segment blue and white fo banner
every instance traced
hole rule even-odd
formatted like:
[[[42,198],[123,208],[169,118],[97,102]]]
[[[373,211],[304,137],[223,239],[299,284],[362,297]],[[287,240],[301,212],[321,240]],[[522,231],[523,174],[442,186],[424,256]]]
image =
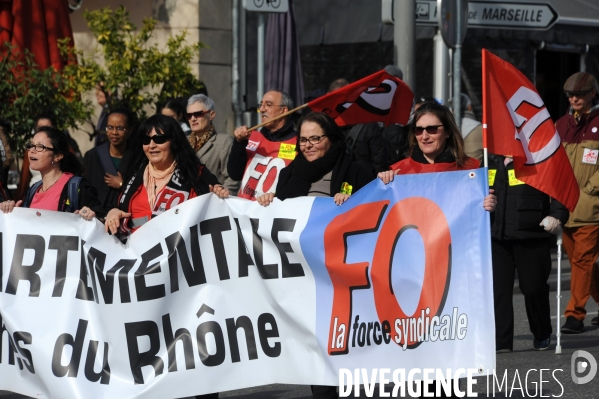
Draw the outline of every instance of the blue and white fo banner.
[[[302,198],[273,202],[268,208],[240,198],[220,199],[211,193],[186,202],[143,225],[124,246],[106,232],[98,221],[87,222],[76,215],[32,209],[16,209],[9,215],[0,214],[1,251],[0,282],[0,388],[34,397],[67,398],[176,398],[274,383],[338,385],[340,369],[495,369],[495,359],[489,214],[481,207],[487,191],[485,169],[468,171],[399,176],[386,187],[378,178],[338,207],[331,198]]]

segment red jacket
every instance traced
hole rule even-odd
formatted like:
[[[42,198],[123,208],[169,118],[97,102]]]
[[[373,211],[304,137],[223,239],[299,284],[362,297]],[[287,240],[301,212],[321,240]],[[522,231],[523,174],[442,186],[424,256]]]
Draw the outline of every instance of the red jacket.
[[[431,164],[426,164],[418,162],[411,158],[406,158],[390,166],[391,170],[399,170],[399,174],[410,174],[427,173],[451,171],[476,169],[480,167],[479,161],[473,158],[468,158],[465,164],[461,167],[456,164],[456,162],[442,162]]]

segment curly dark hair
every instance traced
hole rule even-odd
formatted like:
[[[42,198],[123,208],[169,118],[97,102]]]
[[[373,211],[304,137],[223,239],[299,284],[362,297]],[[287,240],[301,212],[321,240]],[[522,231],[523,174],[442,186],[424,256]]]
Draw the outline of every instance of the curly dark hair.
[[[82,164],[76,156],[70,150],[68,139],[64,132],[54,127],[46,126],[42,126],[37,129],[36,134],[41,133],[45,133],[50,141],[54,154],[62,154],[63,156],[59,163],[59,169],[63,172],[71,173],[76,176],[83,176],[84,168]]]
[[[302,117],[298,124],[297,133],[298,140],[297,145],[298,150],[299,148],[299,139],[302,125],[306,122],[312,122],[318,124],[322,129],[324,133],[333,144],[340,143],[340,145],[345,146],[345,136],[341,130],[332,118],[328,115],[324,113],[320,112],[312,112]]]
[[[459,128],[457,126],[453,114],[449,108],[434,101],[428,101],[423,103],[415,112],[410,127],[408,135],[408,140],[409,144],[408,155],[411,156],[415,147],[418,146],[415,131],[417,121],[425,114],[431,114],[435,116],[439,119],[448,135],[446,143],[446,149],[453,155],[456,160],[457,165],[463,166],[468,158],[464,151],[464,142]]]
[[[203,191],[200,184],[199,171],[202,165],[200,161],[189,142],[179,123],[173,118],[159,114],[155,114],[142,123],[139,127],[135,136],[131,136],[134,152],[131,164],[126,173],[125,181],[128,181],[140,168],[144,168],[148,164],[148,160],[143,150],[143,137],[150,134],[154,130],[159,134],[163,134],[170,138],[170,150],[173,155],[181,176],[184,181],[189,182],[197,193],[202,193]]]

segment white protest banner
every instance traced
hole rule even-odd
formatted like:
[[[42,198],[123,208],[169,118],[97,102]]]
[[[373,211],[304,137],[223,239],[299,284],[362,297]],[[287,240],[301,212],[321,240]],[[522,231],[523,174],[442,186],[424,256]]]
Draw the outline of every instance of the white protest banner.
[[[105,233],[101,223],[85,221],[75,215],[30,209],[16,209],[9,215],[0,214],[1,249],[0,284],[0,388],[30,396],[104,398],[175,398],[274,383],[338,385],[340,369],[493,369],[495,365],[489,219],[481,204],[487,190],[484,169],[472,171],[400,176],[389,186],[375,180],[339,207],[329,198],[302,198],[275,202],[265,208],[254,202],[235,198],[222,200],[210,194],[186,202],[143,225],[124,245]]]

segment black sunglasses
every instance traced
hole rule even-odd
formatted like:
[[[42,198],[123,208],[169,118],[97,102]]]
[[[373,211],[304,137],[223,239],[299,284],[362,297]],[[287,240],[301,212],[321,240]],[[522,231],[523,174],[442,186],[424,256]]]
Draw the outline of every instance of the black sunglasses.
[[[187,119],[190,120],[192,117],[199,118],[210,112],[211,111],[196,111],[194,112],[190,112],[185,114]]]
[[[415,129],[415,134],[418,135],[422,135],[425,130],[429,135],[434,135],[438,133],[438,129],[444,125],[432,125],[430,126],[416,126]]]
[[[159,145],[162,144],[166,143],[170,138],[169,136],[160,134],[157,134],[153,136],[146,135],[144,136],[142,141],[143,145],[148,145],[153,141],[155,142],[154,143]]]
[[[579,92],[573,92],[575,91],[569,92],[565,92],[566,97],[568,97],[569,98],[574,96],[579,97],[585,96],[586,94],[590,92],[590,89],[589,91]]]

